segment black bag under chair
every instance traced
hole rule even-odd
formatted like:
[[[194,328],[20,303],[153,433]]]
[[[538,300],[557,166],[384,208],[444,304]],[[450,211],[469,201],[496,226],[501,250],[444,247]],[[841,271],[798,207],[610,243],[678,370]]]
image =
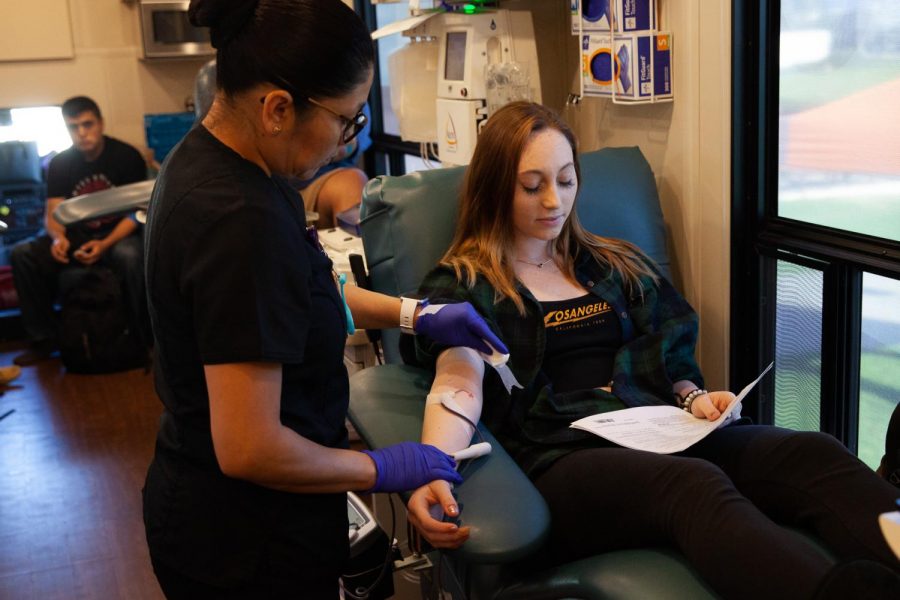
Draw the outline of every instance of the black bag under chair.
[[[135,326],[131,323],[121,283],[110,269],[98,265],[85,269],[78,283],[65,292],[62,298],[59,326],[60,357],[67,371],[73,373],[91,374],[116,372],[146,366],[148,358],[148,353]]]

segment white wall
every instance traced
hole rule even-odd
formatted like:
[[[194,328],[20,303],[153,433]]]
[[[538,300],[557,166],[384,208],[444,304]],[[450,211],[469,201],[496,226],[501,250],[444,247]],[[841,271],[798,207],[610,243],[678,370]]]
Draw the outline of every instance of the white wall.
[[[29,3],[18,0],[0,0],[0,15],[4,15],[0,22],[0,60],[20,60],[73,58],[73,48],[69,12],[68,0],[45,0]],[[36,38],[33,33],[36,27],[40,27],[43,34]]]
[[[570,35],[566,0],[512,0],[502,3],[503,8],[532,10],[539,47],[544,103],[560,110],[579,136],[583,151],[610,146],[639,146],[656,174],[674,262],[673,271],[675,282],[700,314],[701,330],[698,358],[710,388],[725,389],[729,356],[730,160],[731,3],[705,0],[659,0],[661,27],[674,33],[674,102],[637,106],[612,105],[607,99],[586,98],[578,107],[565,105],[567,93],[577,89],[577,70],[580,64],[580,51],[576,37]]]
[[[107,133],[143,149],[147,146],[142,122],[145,114],[185,111],[185,100],[192,96],[194,75],[206,59],[142,61],[141,40],[137,3],[125,3],[121,0],[68,0],[75,58],[58,60],[0,61],[0,108],[61,104],[66,98],[76,95],[88,95],[97,101],[103,113]],[[39,25],[28,34],[38,39],[45,33]]]

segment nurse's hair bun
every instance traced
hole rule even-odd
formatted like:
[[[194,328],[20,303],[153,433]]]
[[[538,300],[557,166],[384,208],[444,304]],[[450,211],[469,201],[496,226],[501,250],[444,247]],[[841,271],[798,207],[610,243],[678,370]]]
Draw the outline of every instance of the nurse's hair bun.
[[[188,14],[191,24],[198,27],[209,27],[212,46],[218,49],[222,47],[239,34],[252,19],[256,10],[259,0],[191,0],[189,7]]]

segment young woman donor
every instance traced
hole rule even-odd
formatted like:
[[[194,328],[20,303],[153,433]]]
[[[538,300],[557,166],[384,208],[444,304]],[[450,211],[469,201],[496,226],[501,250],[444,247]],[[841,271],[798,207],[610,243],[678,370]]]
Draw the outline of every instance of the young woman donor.
[[[363,107],[373,78],[374,48],[366,26],[342,0],[193,0],[188,11],[194,25],[209,27],[217,53],[217,92],[207,115],[170,154],[160,172],[149,207],[146,235],[146,275],[155,348],[155,386],[164,406],[154,456],[144,487],[144,517],[151,560],[161,588],[168,598],[339,598],[339,579],[349,553],[346,491],[393,491],[416,488],[434,479],[459,480],[451,458],[432,446],[409,442],[373,451],[350,451],[345,423],[349,391],[343,355],[350,316],[362,327],[411,327],[454,345],[484,346],[483,338],[499,343],[471,306],[456,305],[417,315],[415,303],[348,286],[345,305],[333,274],[332,264],[306,226],[303,203],[284,176],[310,177],[358,134],[366,123]]]
[[[629,242],[592,235],[581,226],[575,211],[580,175],[575,136],[560,118],[544,106],[519,101],[492,114],[481,134],[462,189],[458,224],[452,245],[420,288],[427,297],[471,302],[510,347],[509,367],[524,388],[507,393],[496,373],[468,348],[449,348],[421,334],[415,338],[415,359],[437,371],[425,409],[422,441],[450,452],[469,446],[475,421],[482,420],[533,481],[551,509],[552,527],[547,555],[560,562],[618,549],[668,545],[679,549],[707,583],[724,598],[779,598],[846,597],[887,598],[899,591],[898,562],[878,530],[878,513],[895,510],[896,491],[828,435],[757,425],[733,425],[719,429],[686,451],[667,455],[622,448],[568,424],[590,414],[636,406],[671,404],[681,406],[697,419],[716,419],[736,398],[728,391],[706,391],[694,355],[699,320],[693,310],[642,252]],[[447,515],[459,514],[449,483],[437,480],[417,490],[409,501],[409,519],[432,545],[441,548],[458,548],[474,531],[434,519],[429,511],[438,503]],[[774,521],[814,532],[839,558],[837,563]]]

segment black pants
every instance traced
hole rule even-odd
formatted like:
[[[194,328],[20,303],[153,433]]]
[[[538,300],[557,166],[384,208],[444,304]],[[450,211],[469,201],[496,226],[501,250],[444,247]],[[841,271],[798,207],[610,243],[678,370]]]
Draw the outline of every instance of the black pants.
[[[299,587],[295,581],[285,582],[280,580],[275,571],[269,572],[264,568],[255,580],[236,587],[226,588],[215,587],[190,578],[151,557],[155,574],[162,590],[167,600],[254,600],[258,599],[311,600],[337,600],[339,596],[339,582],[333,578],[308,579]]]
[[[797,432],[774,427],[746,425],[721,428],[687,451],[674,455],[663,455],[614,447],[580,450],[557,461],[534,482],[550,506],[553,523],[549,548],[555,558],[567,560],[617,549],[663,546],[677,547],[710,586],[725,598],[810,598],[834,563],[798,534],[781,527],[776,522],[813,531],[841,559],[863,558],[876,560],[896,570],[899,564],[884,540],[877,522],[877,514],[894,510],[898,492],[857,459],[832,437],[821,433]]]
[[[158,449],[149,469],[143,492],[144,519],[150,556],[160,586],[169,600],[218,599],[283,599],[338,600],[339,580],[349,554],[346,494],[293,494],[264,488],[225,476],[198,461],[176,458]]]
[[[54,305],[60,294],[76,284],[85,266],[73,259],[67,264],[60,263],[53,258],[50,251],[52,240],[46,234],[16,244],[10,256],[15,285],[19,298],[22,323],[29,341],[34,343],[56,341],[57,327]],[[141,234],[134,233],[120,240],[105,252],[99,262],[112,270],[123,284],[131,321],[138,329],[148,346],[151,341],[143,269],[143,255]]]

